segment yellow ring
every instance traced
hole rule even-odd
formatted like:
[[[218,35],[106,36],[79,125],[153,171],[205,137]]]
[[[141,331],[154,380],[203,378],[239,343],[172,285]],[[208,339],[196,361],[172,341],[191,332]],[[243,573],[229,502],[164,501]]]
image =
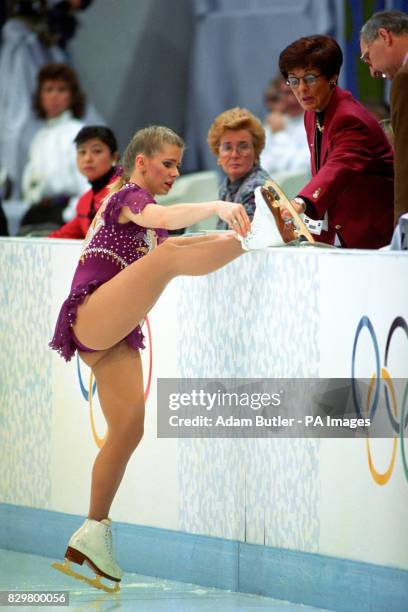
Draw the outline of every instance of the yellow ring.
[[[93,383],[93,374],[92,370],[90,374],[89,387],[89,392],[88,390],[89,396],[90,416],[92,435],[93,433],[94,440],[98,448],[101,449],[106,441],[107,432],[103,438],[99,437],[97,433],[93,416],[93,403],[92,405],[93,397],[92,389]]]
[[[372,476],[375,482],[380,485],[385,485],[389,480],[392,474],[394,467],[396,458],[397,446],[397,438],[394,434],[393,442],[393,446],[390,464],[386,471],[382,473],[378,472],[375,467],[373,461],[369,441],[369,436],[367,433],[366,438],[366,442],[368,457],[369,468]],[[393,386],[391,377],[386,369],[382,368],[381,373],[381,377],[385,382],[389,388],[392,399],[393,411],[395,416],[397,417],[397,406],[394,386]],[[368,415],[372,392],[376,377],[374,373],[371,378],[367,398],[366,415]]]

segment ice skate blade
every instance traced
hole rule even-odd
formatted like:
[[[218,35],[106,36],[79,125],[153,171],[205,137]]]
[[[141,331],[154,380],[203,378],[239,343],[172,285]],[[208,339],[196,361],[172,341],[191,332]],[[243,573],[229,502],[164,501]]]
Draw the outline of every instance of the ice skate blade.
[[[275,181],[267,180],[261,190],[262,194],[267,205],[276,219],[276,208],[279,212],[281,205],[289,211],[294,221],[296,228],[294,231],[294,238],[299,238],[303,236],[309,243],[315,243],[315,240],[299,215],[294,208],[290,200]],[[283,219],[280,223],[284,224]],[[285,240],[285,242],[289,242],[289,240]]]
[[[78,573],[72,570],[70,566],[70,561],[66,560],[65,559],[64,563],[60,563],[56,562],[52,564],[52,567],[65,574],[74,578],[78,580],[83,581],[93,587],[104,591],[108,593],[118,593],[120,589],[119,582],[116,582],[114,587],[110,587],[106,585],[101,582],[101,577],[97,573],[95,578],[93,579]]]
[[[306,240],[297,238],[298,239],[281,246],[300,248],[316,248],[333,249],[337,249],[338,247],[326,243],[320,242],[315,241],[312,243]]]

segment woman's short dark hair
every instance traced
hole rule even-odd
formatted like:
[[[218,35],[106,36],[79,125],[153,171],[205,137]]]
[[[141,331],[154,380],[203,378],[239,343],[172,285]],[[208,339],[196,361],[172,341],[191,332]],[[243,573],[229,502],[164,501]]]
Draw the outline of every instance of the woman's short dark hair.
[[[104,143],[110,150],[112,154],[118,152],[118,144],[115,136],[112,130],[105,126],[93,125],[82,127],[75,138],[74,141],[77,147],[92,139],[97,139]]]
[[[33,97],[33,109],[40,118],[47,118],[41,103],[41,89],[46,81],[64,81],[70,89],[71,95],[71,102],[70,109],[75,118],[82,118],[85,108],[85,97],[82,91],[75,71],[68,65],[64,63],[50,63],[43,66],[39,71],[37,77],[37,88]]]
[[[286,79],[291,71],[298,68],[312,69],[316,69],[328,79],[339,74],[343,59],[343,54],[339,45],[334,39],[328,36],[320,35],[312,35],[314,36],[303,37],[293,42],[282,51],[279,57],[279,68],[282,75]]]

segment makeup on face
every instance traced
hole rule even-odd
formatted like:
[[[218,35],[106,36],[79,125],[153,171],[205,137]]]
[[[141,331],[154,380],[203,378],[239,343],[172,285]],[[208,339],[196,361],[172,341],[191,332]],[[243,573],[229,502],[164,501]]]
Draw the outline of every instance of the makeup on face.
[[[145,188],[153,195],[164,195],[168,193],[172,187],[175,181],[180,176],[180,168],[183,152],[179,146],[165,143],[160,151],[150,157],[144,156],[144,174],[142,174],[142,178]]]

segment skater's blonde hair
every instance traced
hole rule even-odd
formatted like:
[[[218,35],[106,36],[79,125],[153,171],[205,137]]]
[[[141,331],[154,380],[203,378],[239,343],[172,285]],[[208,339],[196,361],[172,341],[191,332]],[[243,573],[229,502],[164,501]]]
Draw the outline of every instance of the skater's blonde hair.
[[[174,145],[183,150],[185,145],[182,138],[169,128],[162,126],[153,125],[137,131],[128,145],[125,150],[121,162],[123,169],[123,174],[116,179],[109,187],[109,197],[114,193],[118,192],[129,180],[134,169],[135,159],[138,154],[143,154],[150,157],[160,152],[164,144]]]

